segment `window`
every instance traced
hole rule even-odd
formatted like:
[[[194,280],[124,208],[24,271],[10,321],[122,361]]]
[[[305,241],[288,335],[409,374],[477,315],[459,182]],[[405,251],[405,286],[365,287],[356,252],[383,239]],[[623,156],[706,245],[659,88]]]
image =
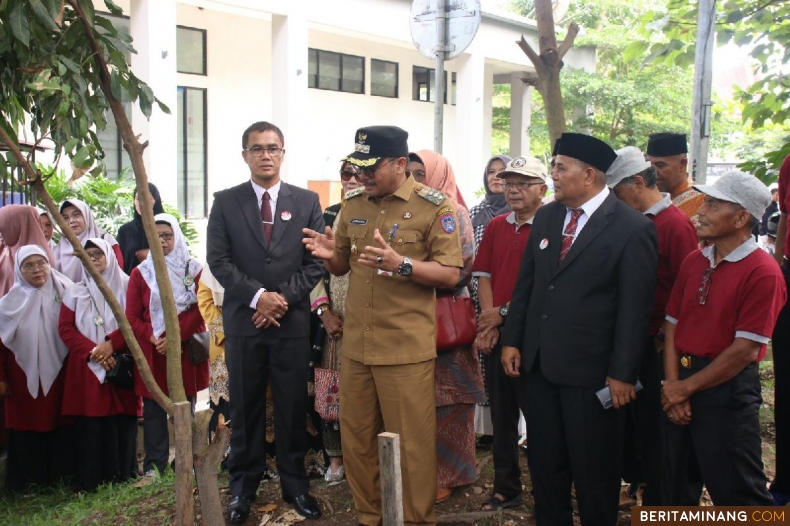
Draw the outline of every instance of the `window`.
[[[375,59],[371,59],[371,95],[395,98],[398,98],[398,77],[399,69],[397,63]]]
[[[413,100],[418,101],[435,102],[435,69],[413,66]],[[451,73],[451,104],[456,105],[456,72]],[[447,73],[445,70],[444,102],[447,103]]]
[[[181,26],[177,26],[177,71],[181,73],[207,75],[206,60],[206,30]]]
[[[177,119],[178,123],[177,190],[178,210],[187,217],[207,217],[207,116],[206,89],[187,87],[178,87]]]
[[[308,87],[336,91],[363,94],[365,81],[364,70],[364,57],[349,55],[314,49],[308,49]]]

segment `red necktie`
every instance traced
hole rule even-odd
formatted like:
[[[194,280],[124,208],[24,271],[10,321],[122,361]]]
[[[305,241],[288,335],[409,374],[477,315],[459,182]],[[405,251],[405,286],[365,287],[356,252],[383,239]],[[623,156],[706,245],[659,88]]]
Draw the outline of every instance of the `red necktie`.
[[[569,222],[565,228],[563,235],[561,247],[561,252],[559,258],[560,263],[566,257],[571,247],[575,237],[579,219],[583,212],[583,209],[571,209],[571,217]]]
[[[269,192],[265,191],[262,199],[260,213],[263,226],[264,235],[267,242],[270,242],[272,233],[273,223],[271,205]]]

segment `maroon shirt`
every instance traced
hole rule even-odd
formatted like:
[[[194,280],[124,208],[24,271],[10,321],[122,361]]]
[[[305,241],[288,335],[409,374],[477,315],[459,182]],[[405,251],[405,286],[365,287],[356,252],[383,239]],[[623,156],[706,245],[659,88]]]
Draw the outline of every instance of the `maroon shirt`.
[[[167,356],[159,354],[150,342],[150,338],[153,332],[149,309],[151,291],[137,268],[132,271],[127,291],[126,314],[141,348],[158,384],[165,394],[168,394],[167,379]],[[206,328],[196,303],[178,316],[182,343],[182,375],[186,396],[195,396],[197,392],[208,387],[209,379],[208,359],[199,364],[193,364],[186,343],[192,335]],[[135,392],[140,396],[152,398],[142,381],[137,368],[135,366]],[[200,273],[195,277],[196,291],[200,278]],[[118,336],[111,337],[115,349]]]

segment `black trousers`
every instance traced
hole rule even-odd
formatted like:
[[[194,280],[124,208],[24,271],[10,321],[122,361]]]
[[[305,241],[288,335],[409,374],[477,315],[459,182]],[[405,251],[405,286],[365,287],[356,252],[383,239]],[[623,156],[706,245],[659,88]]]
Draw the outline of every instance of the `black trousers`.
[[[155,468],[162,474],[168,466],[169,452],[169,442],[168,415],[154,399],[143,398],[144,424],[144,445],[145,455],[143,467],[144,472],[147,473]],[[188,397],[194,413],[195,397]]]
[[[518,442],[519,436],[518,431],[519,411],[526,408],[524,386],[521,378],[512,378],[507,376],[501,364],[501,346],[497,345],[488,357],[492,357],[490,370],[486,363],[486,372],[492,377],[488,388],[493,429],[493,448],[494,480],[493,493],[499,493],[509,501],[522,493],[522,488]]]
[[[137,477],[138,470],[137,455],[138,421],[137,416],[131,415],[116,415],[118,434],[119,472],[119,477],[122,482]]]
[[[695,394],[691,398],[692,419],[689,425],[681,426],[670,423],[668,418],[664,418],[668,475],[667,482],[669,500],[668,505],[698,505],[684,501],[684,493],[690,474],[698,471],[716,506],[768,506],[774,503],[766,488],[766,478],[763,469],[759,417],[759,411],[762,401],[758,367],[750,365],[728,382]],[[680,379],[684,379],[700,370],[680,368]]]
[[[307,379],[310,349],[309,337],[288,339],[276,337],[263,330],[254,337],[226,337],[226,364],[228,368],[231,422],[231,448],[228,460],[229,480],[232,495],[254,499],[266,466],[265,449],[266,439],[266,405],[267,375],[271,381],[276,442],[276,460],[283,496],[291,498],[308,493],[308,480],[304,464],[304,458],[307,446],[306,415],[308,406]]]
[[[595,393],[598,389],[558,385],[549,381],[543,376],[538,358],[525,380],[527,401],[528,457],[534,495],[537,526],[573,526],[573,512],[571,496],[571,485],[575,485],[577,502],[582,526],[614,525],[617,521],[622,465],[622,451],[625,413],[621,410],[603,409]]]
[[[643,355],[640,377],[643,388],[637,395],[636,400],[625,408],[626,414],[623,479],[631,483],[646,483],[643,495],[643,506],[656,506],[665,505],[667,500],[664,487],[664,445],[662,420],[665,416],[661,405],[661,382],[664,378],[663,353],[659,354],[656,350],[654,339],[650,338]]]
[[[20,431],[8,428],[8,443],[6,477],[6,487],[9,492],[23,492],[27,486],[32,485],[45,487],[71,479],[74,473],[76,459],[74,453],[75,444],[74,433],[74,426],[63,426],[48,432]]]
[[[774,411],[776,435],[776,455],[775,476],[770,489],[778,494],[790,494],[790,300],[779,313],[772,340],[775,394],[774,405]],[[781,267],[787,285],[790,289],[790,266],[786,263]]]
[[[75,425],[77,440],[77,458],[76,483],[81,489],[92,491],[98,488],[101,484],[120,480],[120,472],[119,438],[117,420],[114,415],[102,417],[75,417]]]

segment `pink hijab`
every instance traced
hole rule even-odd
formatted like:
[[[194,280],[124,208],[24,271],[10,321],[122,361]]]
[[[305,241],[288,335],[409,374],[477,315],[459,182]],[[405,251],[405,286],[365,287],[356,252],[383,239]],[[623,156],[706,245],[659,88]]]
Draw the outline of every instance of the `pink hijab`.
[[[457,186],[453,170],[449,162],[442,155],[430,150],[421,150],[415,153],[422,161],[425,167],[426,171],[425,185],[443,193],[452,201],[456,210],[460,207],[467,209],[468,208]]]
[[[34,207],[27,205],[13,205],[3,206],[0,210],[0,235],[4,241],[0,245],[0,297],[4,296],[14,284],[15,257],[18,250],[25,245],[37,245],[43,248],[49,261],[55,261],[50,246],[45,237],[39,219],[39,211]]]

